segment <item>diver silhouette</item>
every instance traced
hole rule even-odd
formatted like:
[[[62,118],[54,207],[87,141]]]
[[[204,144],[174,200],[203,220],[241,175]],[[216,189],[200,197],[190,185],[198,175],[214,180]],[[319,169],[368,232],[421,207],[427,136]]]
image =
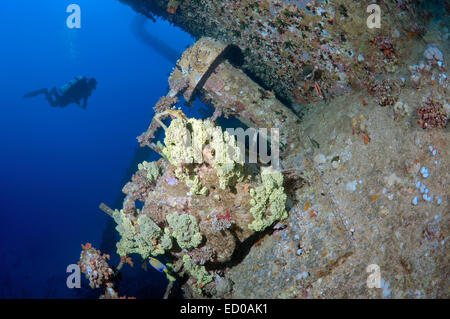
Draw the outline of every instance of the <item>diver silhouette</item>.
[[[27,98],[37,96],[41,94],[44,94],[47,100],[52,107],[64,107],[72,103],[76,103],[84,109],[86,108],[88,98],[97,85],[97,81],[93,78],[89,79],[83,76],[78,76],[60,88],[53,87],[50,91],[46,88],[41,89],[25,94],[24,97]],[[84,104],[80,105],[80,104],[82,99]]]

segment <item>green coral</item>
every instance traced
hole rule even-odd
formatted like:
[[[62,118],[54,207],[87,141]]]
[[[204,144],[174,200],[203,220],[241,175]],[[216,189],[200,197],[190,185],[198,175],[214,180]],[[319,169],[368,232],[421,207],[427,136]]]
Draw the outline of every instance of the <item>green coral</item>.
[[[172,248],[172,238],[170,232],[171,231],[167,228],[165,228],[163,233],[161,237],[160,238],[160,243],[158,248],[157,246],[157,251],[161,253],[159,254],[161,254],[165,253],[163,252],[169,250]]]
[[[166,274],[167,279],[171,282],[175,282],[176,280],[176,278],[171,274],[175,272],[174,265],[175,264],[169,263],[166,264],[167,271],[163,272]]]
[[[208,192],[206,187],[202,185],[196,173],[197,166],[194,164],[201,164],[205,161],[215,169],[219,182],[220,188],[225,189],[233,186],[244,178],[243,169],[243,164],[239,163],[240,153],[240,149],[237,145],[235,137],[227,132],[222,132],[221,128],[215,126],[213,122],[208,120],[187,119],[181,117],[173,119],[166,131],[166,135],[164,140],[165,146],[161,146],[163,156],[173,165],[177,167],[176,173],[178,178],[184,180],[186,185],[190,187],[192,193],[206,195]],[[204,159],[204,152],[207,146],[211,150],[209,158]],[[186,171],[187,165],[185,164],[190,164],[190,171]]]
[[[250,202],[252,206],[250,210],[254,218],[254,221],[248,225],[249,229],[256,231],[261,231],[272,224],[276,221],[284,219],[288,217],[288,214],[285,206],[287,197],[284,192],[283,181],[283,177],[282,173],[269,167],[270,168],[262,168],[261,177],[263,185],[260,186],[255,189],[250,189],[250,194],[252,198]],[[268,209],[270,211],[270,215],[266,214]]]
[[[198,175],[192,175],[184,174],[181,170],[177,170],[176,169],[175,174],[178,179],[184,180],[186,185],[190,188],[191,193],[197,195],[206,195],[210,192],[209,191],[207,187],[203,186]]]
[[[213,280],[213,276],[209,274],[205,267],[203,266],[197,265],[192,263],[191,260],[190,256],[184,254],[183,259],[183,266],[184,268],[190,275],[191,276],[197,280],[197,283],[196,283],[198,287],[202,287]]]
[[[120,233],[121,237],[120,241],[117,244],[117,253],[121,256],[125,256],[129,254],[136,253],[140,254],[144,259],[151,255],[159,255],[172,248],[172,241],[169,230],[164,229],[164,233],[147,215],[140,215],[134,224],[129,214],[125,214],[122,210],[114,210],[113,217],[117,225],[116,230]]]
[[[230,186],[233,187],[237,182],[242,181],[244,176],[243,171],[243,165],[238,162],[240,154],[240,150],[236,143],[235,137],[227,132],[222,132],[221,128],[216,128],[213,133],[210,143],[215,152],[215,157],[212,165],[215,169],[219,180],[219,186],[221,189],[225,189]]]
[[[137,232],[133,224],[133,223],[123,211],[124,210],[115,210],[113,214],[113,218],[117,224],[116,229],[119,233],[121,237],[120,241],[116,244],[117,248],[117,253],[121,256],[125,256],[130,253],[130,251],[136,247],[134,240],[135,235],[136,236]]]
[[[172,165],[179,166],[183,164],[192,163],[194,162],[194,150],[192,140],[191,132],[192,128],[188,129],[188,124],[192,127],[193,123],[189,123],[183,118],[176,118],[172,120],[170,125],[165,132],[165,136],[164,141],[165,147],[162,148],[162,153],[168,160]]]
[[[149,162],[145,161],[139,164],[138,165],[138,169],[141,170],[145,170],[147,173],[146,178],[147,176],[148,181],[151,182],[156,181],[160,175],[160,169],[155,162]]]
[[[176,280],[176,278],[167,272],[165,273],[167,278],[170,282],[175,282]]]
[[[179,214],[175,212],[166,216],[166,219],[169,225],[173,230],[172,235],[176,240],[179,246],[184,249],[191,249],[196,247],[200,244],[202,240],[202,236],[199,230],[199,228],[195,217],[187,214]]]

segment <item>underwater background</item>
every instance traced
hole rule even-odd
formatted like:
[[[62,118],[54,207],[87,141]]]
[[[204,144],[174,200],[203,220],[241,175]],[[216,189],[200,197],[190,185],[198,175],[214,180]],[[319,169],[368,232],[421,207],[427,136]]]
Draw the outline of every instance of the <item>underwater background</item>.
[[[450,158],[448,116],[450,109],[448,71],[450,47],[450,0],[335,1],[309,0],[140,0],[14,1],[3,1],[0,11],[1,138],[0,175],[0,298],[97,298],[103,289],[91,289],[83,273],[91,273],[92,250],[101,249],[101,260],[115,268],[119,263],[115,244],[128,233],[114,229],[127,222],[136,222],[137,215],[169,223],[169,216],[189,214],[201,228],[202,243],[182,251],[173,225],[171,238],[178,241],[162,261],[177,277],[170,298],[449,298],[449,200]],[[258,199],[258,189],[264,185],[262,165],[222,195],[214,166],[195,167],[194,172],[213,172],[214,179],[203,179],[209,195],[192,193],[172,175],[175,164],[160,160],[160,184],[150,187],[137,164],[160,158],[149,147],[140,147],[136,137],[146,131],[155,113],[173,105],[167,79],[176,63],[183,76],[170,85],[179,94],[193,68],[186,73],[179,56],[194,43],[207,51],[193,50],[182,59],[200,62],[219,42],[231,44],[229,52],[218,59],[195,90],[193,108],[177,101],[187,118],[206,118],[214,112],[221,127],[278,127],[283,134],[282,172],[277,172],[277,197]],[[168,279],[135,254],[132,267],[126,263],[118,275],[120,296],[142,298],[162,298]],[[99,81],[85,108],[72,104],[63,108],[50,106],[44,95],[32,96],[43,89],[59,88],[79,75]],[[83,248],[84,263],[80,289],[67,288],[68,266],[77,263]],[[70,29],[66,24],[71,2],[81,6],[81,29]],[[375,2],[381,6],[381,27],[369,27],[366,8]],[[112,208],[133,213],[125,217],[113,219],[99,209],[101,202]],[[368,286],[367,266],[379,266],[378,290]],[[262,220],[270,205],[270,215],[278,218]],[[182,196],[185,204],[178,206],[172,202]],[[264,228],[250,227],[258,218]],[[198,101],[202,98],[216,108],[208,107]],[[184,113],[170,111],[172,118]],[[237,239],[235,229],[244,230]],[[164,267],[154,260],[153,267]]]
[[[68,265],[77,263],[81,249],[80,244],[87,241],[111,256],[113,264],[117,265],[119,259],[115,253],[116,234],[113,220],[97,208],[102,201],[113,206],[122,201],[121,189],[143,159],[154,160],[158,156],[152,151],[139,148],[136,137],[146,129],[153,114],[152,106],[167,89],[167,75],[173,67],[177,58],[194,40],[190,35],[162,21],[143,20],[129,7],[117,1],[103,0],[76,0],[81,9],[81,29],[69,29],[66,24],[68,1],[52,0],[26,1],[2,1],[0,12],[0,61],[2,111],[0,118],[1,147],[0,166],[0,256],[0,298],[71,298],[88,297],[97,298],[98,292],[89,288],[87,280],[82,276],[81,289],[67,289],[66,282]],[[27,99],[22,98],[25,93],[44,87],[60,87],[78,75],[97,78],[98,86],[89,99],[86,111],[74,104],[64,108],[51,108],[43,96]],[[136,262],[134,268],[124,267],[122,277],[133,276],[133,280],[124,280],[121,289],[128,296],[160,298],[165,290],[166,278],[153,269],[142,271],[140,263]],[[136,277],[141,287],[126,286],[126,282],[135,282]]]

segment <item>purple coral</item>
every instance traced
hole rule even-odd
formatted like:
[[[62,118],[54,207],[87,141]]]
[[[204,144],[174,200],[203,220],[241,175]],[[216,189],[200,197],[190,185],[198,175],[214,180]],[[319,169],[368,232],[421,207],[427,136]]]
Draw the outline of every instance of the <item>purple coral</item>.
[[[178,183],[178,179],[170,175],[169,175],[165,178],[165,182],[166,181],[168,185],[173,186],[177,185]]]

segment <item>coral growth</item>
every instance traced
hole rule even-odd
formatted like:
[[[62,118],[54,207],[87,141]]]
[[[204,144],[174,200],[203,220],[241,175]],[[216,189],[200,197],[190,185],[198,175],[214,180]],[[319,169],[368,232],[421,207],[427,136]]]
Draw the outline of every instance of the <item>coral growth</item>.
[[[351,120],[352,134],[356,134],[367,133],[367,119],[361,114],[357,115],[355,115]]]
[[[400,85],[398,81],[386,79],[380,82],[375,82],[369,89],[369,93],[374,96],[377,103],[381,106],[389,106],[394,105],[398,97],[399,87]]]
[[[429,98],[417,108],[418,123],[423,129],[440,128],[445,128],[448,122],[448,114],[443,113],[443,104],[431,98]]]
[[[411,111],[407,103],[405,103],[401,101],[397,101],[394,106],[394,118],[396,118],[405,117],[410,115]]]
[[[186,79],[188,78],[177,78],[179,79],[175,79],[169,82],[171,90],[175,93],[173,94],[179,94],[184,92],[189,86],[189,81]]]
[[[213,276],[209,274],[206,270],[204,266],[197,265],[193,263],[190,256],[188,255],[184,255],[182,261],[183,259],[183,266],[188,273],[196,280],[196,286],[200,287],[201,288],[202,287],[213,280]]]
[[[213,262],[219,265],[230,261],[238,246],[257,231],[261,231],[275,222],[287,217],[286,204],[282,173],[269,167],[260,169],[262,174],[258,175],[258,165],[251,169],[238,161],[239,149],[234,137],[223,131],[212,122],[186,118],[184,114],[176,110],[165,110],[166,114],[171,114],[173,118],[169,126],[161,125],[166,131],[165,144],[159,147],[164,158],[157,162],[144,162],[138,165],[138,170],[123,190],[127,193],[121,210],[111,210],[104,204],[100,207],[115,220],[121,238],[117,245],[117,252],[122,258],[122,262],[126,262],[129,254],[138,253],[144,259],[151,255],[166,254],[175,266],[167,265],[173,273],[169,280],[187,273],[191,279],[187,281],[195,286],[193,293],[200,297],[207,289],[206,284],[212,282],[215,277],[204,267]],[[145,202],[142,210],[136,209],[136,200]],[[253,178],[244,174],[244,170],[253,170]],[[207,190],[210,196],[205,196],[203,189]],[[227,283],[227,279],[220,279],[220,282]]]
[[[125,185],[122,190],[127,196],[124,202],[124,213],[133,213],[135,209],[135,205],[134,201],[138,200],[145,201],[145,199],[149,193],[154,187],[158,178],[161,172],[161,161],[149,163],[145,161],[138,165],[138,171],[132,176],[132,180]]]
[[[134,266],[131,258],[122,257],[119,265],[115,268],[110,267],[107,261],[111,259],[108,254],[101,254],[100,250],[95,249],[90,243],[86,243],[85,245],[81,244],[82,250],[78,264],[84,274],[89,281],[89,286],[94,289],[99,288],[103,289],[103,294],[98,298],[103,299],[136,299],[132,297],[119,296],[117,291],[118,281],[118,273],[126,262],[131,266]]]
[[[153,109],[154,109],[155,113],[160,113],[165,111],[171,108],[178,103],[179,99],[177,96],[173,96],[173,97],[167,95],[162,97],[161,97],[157,103],[155,105]]]
[[[207,194],[207,189],[201,184],[197,174],[199,165],[187,167],[187,164],[205,164],[209,165],[215,169],[219,182],[219,187],[225,189],[228,187],[232,187],[243,178],[243,165],[239,163],[240,153],[240,148],[237,146],[235,138],[214,125],[214,123],[208,120],[186,119],[180,117],[173,120],[167,129],[164,141],[165,145],[162,149],[162,153],[168,160],[173,165],[177,167],[176,174],[177,178],[184,180],[194,194]]]
[[[149,182],[151,183],[157,180],[160,175],[160,169],[156,163],[157,162],[149,162],[145,161],[137,166],[139,170],[143,170],[146,172],[146,176]]]
[[[175,238],[179,246],[184,249],[189,249],[196,248],[201,243],[202,239],[202,235],[200,234],[198,225],[195,217],[190,215],[174,213],[167,215],[167,221],[170,227],[173,231],[170,235]]]
[[[216,253],[211,247],[205,246],[199,249],[195,250],[194,250],[188,253],[192,260],[192,263],[200,265],[204,265],[207,262],[214,261],[216,257]]]
[[[93,248],[91,244],[89,243],[82,245],[82,250],[78,264],[88,280],[91,288],[105,288],[108,284],[113,282],[114,276],[114,271],[108,264],[107,260],[109,260],[110,256],[106,254],[102,255],[100,251]]]
[[[190,31],[195,37],[210,36],[209,43],[219,38],[226,48],[230,42],[241,49],[242,61],[206,63],[203,58],[209,49],[193,47],[188,50],[192,55],[187,64],[179,61],[169,81],[170,92],[159,100],[155,108],[157,112],[147,131],[138,138],[140,146],[149,146],[164,157],[157,163],[143,162],[123,190],[126,194],[121,210],[102,209],[115,219],[121,239],[117,247],[123,263],[128,261],[128,254],[138,253],[143,257],[164,253],[173,279],[179,280],[187,297],[270,296],[326,297],[331,294],[361,293],[361,284],[366,278],[349,276],[342,265],[378,260],[388,267],[387,259],[398,255],[397,246],[408,252],[410,241],[398,238],[399,245],[383,245],[391,237],[393,228],[407,237],[417,234],[402,226],[417,223],[425,214],[403,215],[410,210],[389,203],[402,203],[402,198],[414,192],[407,182],[400,184],[394,198],[394,187],[387,189],[380,185],[380,172],[402,166],[395,155],[409,150],[396,144],[398,140],[409,146],[398,125],[392,130],[383,110],[373,109],[365,94],[343,98],[336,108],[334,103],[319,103],[305,114],[305,119],[314,114],[313,125],[298,125],[302,122],[274,96],[281,97],[301,114],[302,104],[323,101],[364,86],[380,106],[392,106],[395,117],[408,115],[407,103],[412,103],[403,73],[403,63],[410,54],[407,36],[423,36],[422,22],[411,0],[382,2],[384,28],[369,31],[363,13],[367,4],[363,2],[327,1],[209,0],[168,1],[126,0],[147,15],[151,11]],[[203,99],[217,107],[212,120],[222,114],[235,116],[250,128],[279,128],[283,172],[263,167],[260,162],[248,166],[239,161],[240,151],[234,138],[226,133],[211,120],[188,119],[181,111],[172,108],[181,92],[188,102],[200,92]],[[431,84],[431,96],[445,96],[446,70],[437,47],[430,46],[425,52],[425,62],[411,68],[411,82],[420,97],[420,85]],[[429,100],[417,109],[421,127],[444,127],[447,123],[447,113],[439,103]],[[365,144],[369,144],[368,125],[377,141],[363,151],[348,137],[348,113],[352,116],[352,132],[361,135]],[[321,154],[309,153],[294,143],[311,133],[322,143]],[[411,282],[417,279],[398,274],[398,264],[394,271],[409,286],[395,290],[416,291]],[[165,131],[164,144],[152,142],[159,127]],[[247,73],[262,84],[266,89],[245,78]],[[407,162],[423,161],[423,155],[419,154]],[[426,139],[419,136],[413,140],[416,146]],[[136,209],[136,201],[145,202],[142,210]],[[320,148],[319,142],[309,138],[314,148]],[[294,213],[288,221],[287,203]],[[402,264],[407,274],[419,275]],[[376,294],[375,290],[365,290],[362,294]],[[334,288],[347,286],[353,285],[352,290]],[[115,296],[114,291],[107,291],[104,296]],[[368,204],[366,196],[378,205]],[[239,64],[246,73],[234,68]],[[389,214],[387,208],[395,210],[396,214]],[[422,287],[430,287],[428,278]],[[375,253],[386,250],[390,255]],[[289,202],[284,188],[289,191]],[[302,203],[292,203],[301,198]]]
[[[390,59],[394,58],[395,54],[394,44],[392,39],[388,38],[384,38],[379,36],[372,40],[371,43],[379,49],[384,54],[386,58],[390,60]]]
[[[167,5],[167,12],[171,14],[175,14],[177,9],[180,4],[180,2],[176,0],[169,0],[168,4]]]
[[[221,231],[230,228],[232,224],[231,220],[223,218],[217,217],[219,216],[214,216],[212,219],[212,227],[214,230]]]
[[[162,254],[167,250],[171,249],[172,243],[167,230],[162,231],[154,221],[145,215],[140,215],[136,218],[134,215],[126,214],[122,211],[115,210],[113,217],[117,225],[116,229],[120,233],[121,237],[120,241],[117,244],[117,253],[121,256],[125,256],[129,254],[138,253],[144,259],[151,255],[157,255]]]
[[[251,203],[252,207],[250,211],[255,220],[247,227],[256,231],[261,231],[275,222],[284,219],[288,216],[286,209],[286,201],[287,197],[284,192],[283,181],[283,176],[281,172],[276,171],[269,167],[270,168],[263,168],[261,175],[263,185],[258,187],[255,189],[251,189],[250,194],[252,198]]]
[[[161,16],[187,31],[197,38],[208,36],[238,46],[243,52],[243,69],[258,79],[285,101],[304,103],[310,103],[317,100],[315,96],[314,81],[318,84],[324,97],[348,93],[350,83],[361,81],[362,73],[372,79],[375,74],[386,73],[385,63],[390,65],[386,69],[392,69],[408,52],[401,51],[401,46],[408,37],[401,36],[400,30],[410,30],[419,36],[422,32],[418,26],[425,25],[413,1],[383,1],[383,27],[373,32],[367,28],[365,12],[367,7],[367,2],[353,2],[350,6],[348,1],[301,1],[245,0],[196,0],[180,1],[175,16],[172,9],[168,12],[168,1],[121,0],[128,2],[138,2],[135,9],[145,14],[152,12]],[[360,63],[355,63],[359,52],[367,58]],[[372,34],[372,45],[368,45],[368,37]],[[178,88],[171,88],[175,92],[179,92]],[[362,30],[368,31],[362,36]],[[310,74],[315,78],[307,78]]]

